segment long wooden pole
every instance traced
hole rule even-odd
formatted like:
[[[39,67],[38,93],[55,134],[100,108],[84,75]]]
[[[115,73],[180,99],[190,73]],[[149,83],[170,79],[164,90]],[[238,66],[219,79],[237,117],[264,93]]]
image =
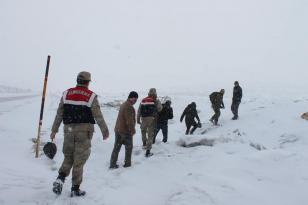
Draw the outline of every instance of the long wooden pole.
[[[47,61],[46,70],[45,74],[44,83],[43,91],[41,103],[40,117],[39,122],[38,131],[36,143],[36,152],[35,157],[38,158],[39,156],[40,137],[41,130],[43,118],[44,107],[45,101],[46,92],[48,76],[50,61],[50,57],[48,54]]]

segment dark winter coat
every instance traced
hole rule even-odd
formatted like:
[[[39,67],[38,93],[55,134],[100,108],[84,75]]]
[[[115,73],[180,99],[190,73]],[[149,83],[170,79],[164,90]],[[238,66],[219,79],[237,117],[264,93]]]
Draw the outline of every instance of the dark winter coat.
[[[242,88],[238,85],[239,86],[234,86],[233,92],[233,96],[232,101],[235,102],[241,102],[242,96]]]
[[[165,104],[163,104],[163,108],[162,108],[161,112],[158,113],[157,123],[167,124],[169,119],[173,119],[173,110],[169,103],[168,105],[167,103]]]
[[[224,108],[223,98],[223,94],[219,92],[213,92],[210,96],[210,100],[212,104],[213,108]]]
[[[188,105],[183,112],[183,114],[182,114],[180,119],[181,123],[182,121],[185,116],[185,120],[186,124],[191,125],[196,124],[195,119],[196,117],[199,123],[200,122],[200,118],[199,117],[196,109],[196,105],[193,103],[192,103]]]

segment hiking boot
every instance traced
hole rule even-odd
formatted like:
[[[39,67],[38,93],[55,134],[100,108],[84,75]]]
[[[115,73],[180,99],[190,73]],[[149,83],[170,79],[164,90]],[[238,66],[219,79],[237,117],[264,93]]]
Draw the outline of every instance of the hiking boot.
[[[116,165],[110,165],[109,169],[115,169],[119,168],[119,165],[115,164]]]
[[[55,182],[53,184],[53,189],[52,189],[55,194],[60,195],[62,193],[63,183],[64,185],[64,180],[62,180],[58,178],[57,178]]]
[[[147,150],[145,156],[146,157],[154,156],[152,155],[154,154],[149,151],[151,150]]]
[[[79,185],[74,185],[71,190],[71,197],[73,197],[77,196],[78,197],[87,195],[86,194],[86,192],[82,190],[79,189]]]

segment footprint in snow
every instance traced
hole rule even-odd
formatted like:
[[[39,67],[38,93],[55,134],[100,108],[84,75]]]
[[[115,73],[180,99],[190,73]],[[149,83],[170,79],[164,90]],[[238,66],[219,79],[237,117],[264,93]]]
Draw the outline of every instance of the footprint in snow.
[[[165,202],[165,205],[184,205],[188,204],[201,205],[208,204],[206,205],[216,204],[213,198],[204,190],[197,187],[190,187],[190,188],[183,190],[178,191],[170,195]]]

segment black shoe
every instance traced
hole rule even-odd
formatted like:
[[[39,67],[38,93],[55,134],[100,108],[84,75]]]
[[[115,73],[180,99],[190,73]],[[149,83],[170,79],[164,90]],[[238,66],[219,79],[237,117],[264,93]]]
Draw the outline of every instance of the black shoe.
[[[109,169],[115,169],[119,168],[119,165],[115,164],[116,165],[110,165]]]
[[[79,197],[87,195],[86,194],[86,192],[79,189],[80,190],[77,190],[71,191],[71,197],[75,197],[75,196]]]
[[[123,167],[126,168],[131,167],[131,164],[124,164]]]
[[[63,187],[64,181],[58,178],[57,178],[55,182],[53,184],[53,189],[52,189],[55,194],[60,195],[62,193],[62,189]]]
[[[152,155],[154,154],[149,151],[151,150],[147,150],[145,156],[146,157],[154,156]]]
[[[162,142],[165,143],[168,141],[165,139],[163,139]]]
[[[231,119],[233,120],[237,120],[238,118],[239,117],[235,116]]]

